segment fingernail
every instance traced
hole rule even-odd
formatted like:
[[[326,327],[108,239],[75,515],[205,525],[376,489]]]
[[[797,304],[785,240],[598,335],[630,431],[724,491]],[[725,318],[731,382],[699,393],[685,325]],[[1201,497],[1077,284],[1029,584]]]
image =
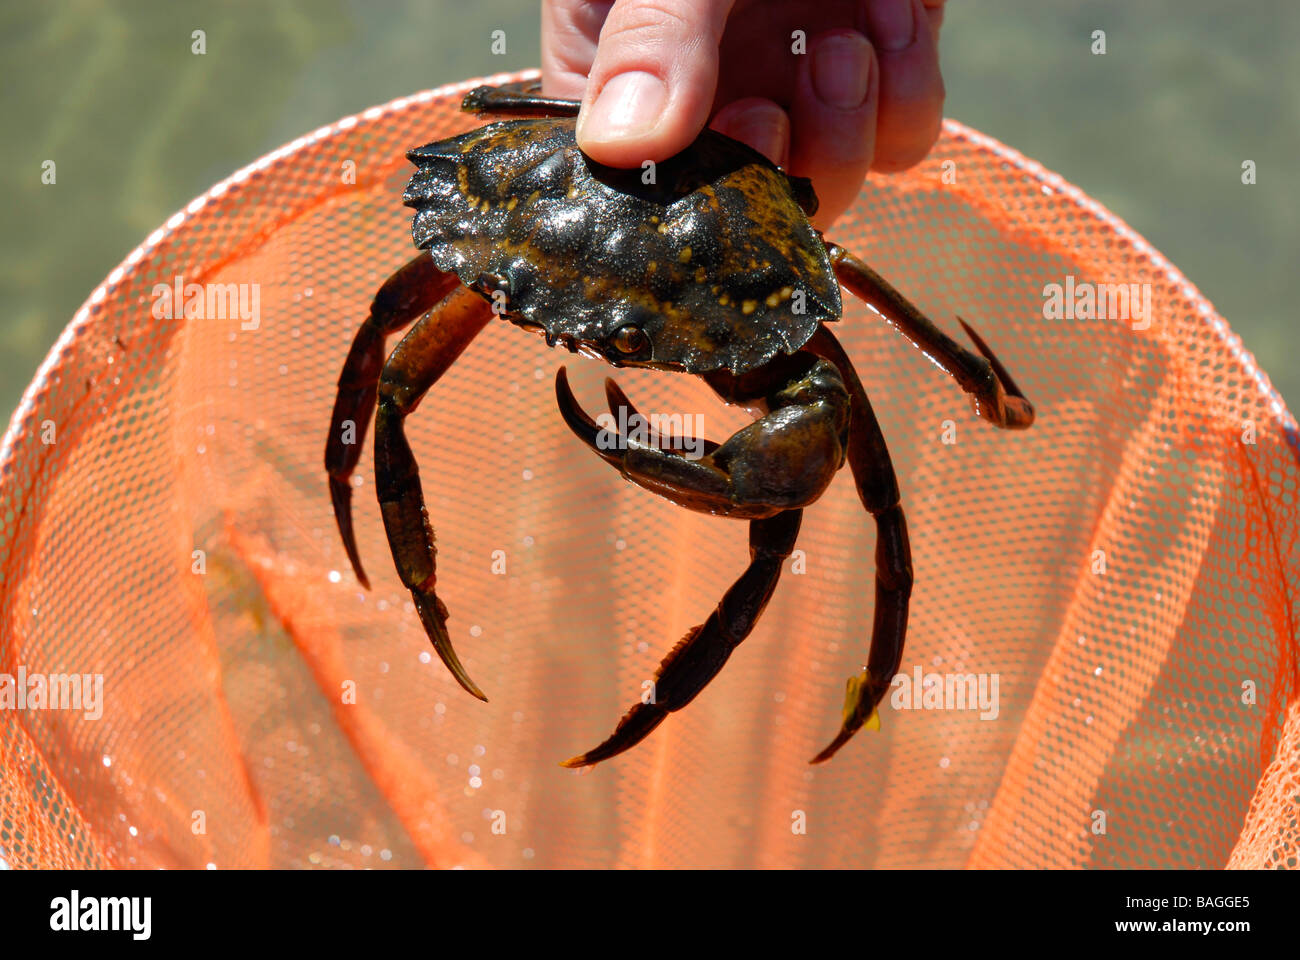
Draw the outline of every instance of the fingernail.
[[[812,64],[812,83],[817,97],[828,106],[842,110],[857,109],[866,98],[870,79],[871,44],[859,33],[832,35],[821,40],[813,51]]]
[[[910,47],[915,39],[914,13],[912,0],[875,0],[867,5],[867,19],[872,39],[878,49],[887,52],[899,51]]]
[[[578,123],[580,137],[604,142],[633,138],[648,132],[656,126],[667,100],[667,88],[663,81],[652,74],[640,70],[617,75],[606,83],[595,101],[580,117]]]

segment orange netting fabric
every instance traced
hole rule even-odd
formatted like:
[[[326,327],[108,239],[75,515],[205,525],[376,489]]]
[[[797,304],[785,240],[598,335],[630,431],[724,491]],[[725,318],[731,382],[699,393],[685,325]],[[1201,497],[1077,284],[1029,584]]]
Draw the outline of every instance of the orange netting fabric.
[[[956,385],[851,297],[837,332],[858,364],[891,447],[909,519],[916,577],[904,672],[996,676],[999,711],[889,709],[824,768],[805,762],[837,729],[844,681],[864,660],[872,619],[873,529],[844,474],[804,517],[801,571],[788,570],[757,629],[707,691],[628,755],[579,775],[556,764],[603,739],[670,647],[709,611],[746,562],[746,524],[694,515],[623,482],[568,434],[554,406],[553,371],[567,361],[577,395],[596,411],[607,366],[556,352],[501,322],[490,325],[409,422],[440,544],[440,584],[459,651],[492,703],[470,699],[435,658],[389,561],[365,452],[356,502],[360,544],[376,589],[354,583],[334,526],[321,459],[338,371],[377,285],[411,255],[404,150],[477,124],[456,109],[465,84],[394,102],[299,139],[222,183],[151,235],[81,309],[31,386],[0,450],[0,674],[102,674],[102,716],[52,708],[0,710],[0,859],[12,866],[814,865],[1194,867],[1297,865],[1300,707],[1297,695],[1298,443],[1295,422],[1222,318],[1177,271],[1122,223],[1037,164],[954,122],[925,164],[903,176],[872,179],[832,237],[862,255],[950,332],[957,312],[975,323],[1037,405],[1031,431],[1003,433],[976,419]],[[1151,284],[1154,314],[1148,330],[1117,319],[1043,320],[1044,285],[1074,282]],[[715,439],[745,422],[692,377],[620,371],[619,381],[642,409],[700,412]],[[155,286],[182,283],[258,285],[261,319],[155,319]]]

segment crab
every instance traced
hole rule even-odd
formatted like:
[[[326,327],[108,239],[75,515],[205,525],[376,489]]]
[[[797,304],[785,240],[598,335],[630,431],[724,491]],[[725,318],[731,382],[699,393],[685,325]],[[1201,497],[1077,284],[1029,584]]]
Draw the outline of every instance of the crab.
[[[463,111],[512,117],[412,150],[406,155],[417,167],[403,198],[414,210],[412,237],[420,252],[381,285],[343,365],[324,458],[339,533],[357,580],[368,588],[353,529],[350,480],[373,414],[375,487],[393,560],[436,652],[465,691],[487,701],[459,660],[447,631],[448,610],[436,590],[435,537],[403,421],[494,316],[543,335],[549,344],[620,367],[637,367],[699,375],[725,403],[746,406],[757,419],[721,443],[706,440],[688,456],[681,438],[625,434],[599,426],[577,403],[562,365],[554,383],[560,416],[583,443],[632,482],[690,510],[749,521],[749,564],[703,623],[691,629],[662,662],[652,687],[600,745],[563,763],[571,768],[595,764],[630,749],[699,694],[754,628],[795,545],[804,508],[818,500],[845,462],[876,528],[874,624],[866,664],[848,679],[839,732],[810,762],[825,762],[873,717],[901,664],[913,578],[907,527],[886,441],[852,362],[828,326],[842,316],[840,284],[863,300],[959,383],[978,416],[1001,428],[1024,429],[1034,421],[1034,410],[980,335],[958,317],[977,353],[955,342],[870,267],[810,225],[818,202],[809,180],[788,175],[750,147],[709,129],[670,160],[632,170],[608,168],[585,156],[574,141],[578,101],[544,97],[535,83],[473,89],[463,98]],[[607,402],[618,424],[639,413],[611,378],[606,379]],[[385,360],[386,336],[412,326]]]

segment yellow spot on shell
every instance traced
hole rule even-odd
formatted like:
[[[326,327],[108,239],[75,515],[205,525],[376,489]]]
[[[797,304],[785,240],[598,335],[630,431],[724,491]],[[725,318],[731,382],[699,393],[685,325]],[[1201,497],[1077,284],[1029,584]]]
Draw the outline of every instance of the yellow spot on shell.
[[[779,292],[781,299],[790,299],[794,289],[790,286],[784,286]]]
[[[647,263],[647,273],[653,273],[657,271],[657,261],[652,260]]]
[[[482,212],[487,213],[490,209],[490,203],[487,199],[483,200],[480,208]]]
[[[516,197],[511,197],[506,205],[507,211],[512,210],[517,206],[518,200]]]
[[[780,295],[776,292],[768,295],[765,300],[765,304],[770,308],[776,307],[780,301]]]
[[[719,299],[720,305],[725,306],[730,305],[730,298],[728,294],[723,294]]]
[[[704,267],[698,267],[695,272],[695,283],[702,283],[706,278],[707,272]]]
[[[684,264],[690,261],[692,253],[692,248],[688,245],[683,247],[678,256],[679,262]]]
[[[666,234],[668,231],[667,225],[663,223],[660,223],[657,228],[657,231],[661,234]]]
[[[652,215],[650,218],[650,222],[653,224],[657,224],[660,222],[660,218],[656,215]]]
[[[742,313],[746,315],[752,314],[755,310],[757,306],[757,301],[752,299],[743,300],[742,307]]]

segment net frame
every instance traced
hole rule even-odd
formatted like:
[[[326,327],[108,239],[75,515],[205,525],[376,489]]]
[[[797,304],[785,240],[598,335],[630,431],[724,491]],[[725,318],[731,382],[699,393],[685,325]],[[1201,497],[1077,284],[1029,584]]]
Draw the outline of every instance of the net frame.
[[[226,179],[168,220],[93,292],[41,366],[0,444],[0,669],[102,674],[111,693],[100,721],[56,711],[0,711],[0,858],[12,866],[1056,866],[1295,867],[1297,854],[1297,470],[1300,430],[1265,375],[1206,299],[1142,238],[1081,191],[1016,152],[949,119],[932,157],[908,174],[873,181],[831,237],[861,254],[947,328],[955,312],[976,320],[1040,411],[1025,435],[980,429],[957,388],[854,302],[837,331],[862,371],[898,467],[918,571],[906,668],[999,675],[1002,709],[992,724],[964,711],[893,711],[826,769],[805,764],[836,724],[843,680],[865,657],[873,534],[843,477],[807,515],[800,544],[809,571],[786,574],[761,624],[708,691],[629,756],[578,776],[554,764],[605,735],[671,644],[710,608],[744,559],[744,526],[692,516],[625,485],[574,448],[548,403],[549,375],[562,358],[508,329],[486,331],[411,422],[442,542],[441,573],[463,654],[494,703],[467,702],[434,660],[389,568],[367,596],[350,582],[317,468],[337,368],[376,285],[409,255],[403,148],[477,124],[454,109],[470,81],[394,101],[303,136]],[[145,308],[155,282],[180,275],[198,283],[260,282],[269,322],[259,331],[155,318]],[[1078,317],[1054,327],[1042,322],[1042,284],[1067,276],[1151,284],[1152,326]],[[741,425],[697,383],[634,372],[619,380],[643,409],[705,411],[711,434]],[[363,556],[380,569],[387,559],[369,491],[367,453],[357,502]],[[603,367],[570,365],[578,396],[598,396]],[[485,422],[513,454],[483,463]],[[490,574],[493,551],[505,550],[508,573]],[[345,160],[355,161],[356,183],[339,181]]]

